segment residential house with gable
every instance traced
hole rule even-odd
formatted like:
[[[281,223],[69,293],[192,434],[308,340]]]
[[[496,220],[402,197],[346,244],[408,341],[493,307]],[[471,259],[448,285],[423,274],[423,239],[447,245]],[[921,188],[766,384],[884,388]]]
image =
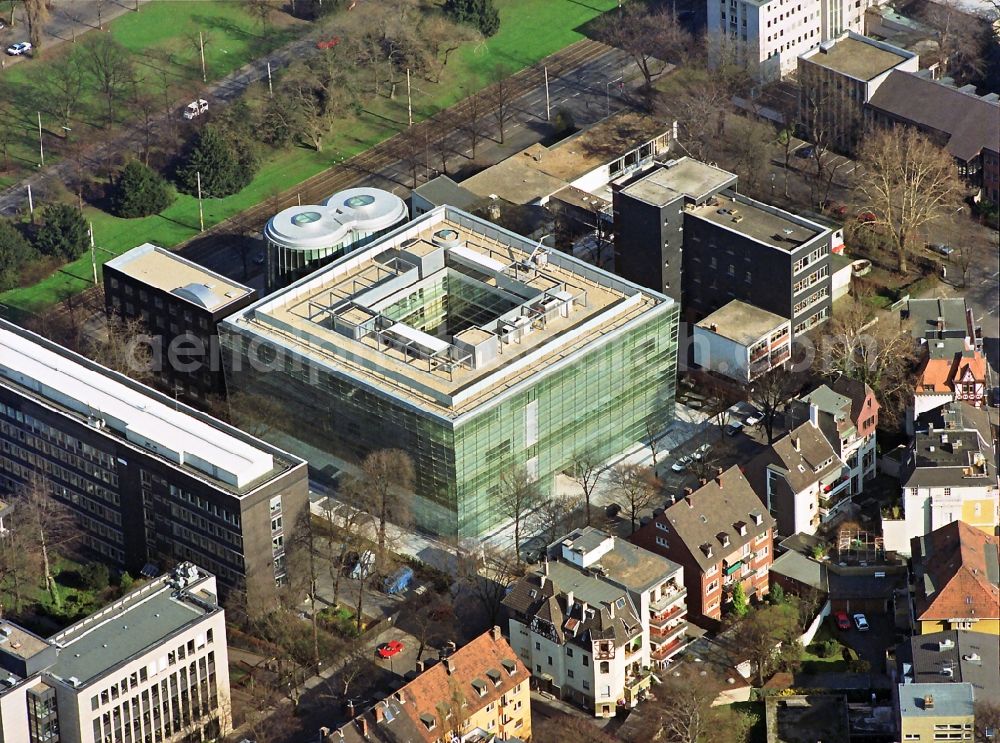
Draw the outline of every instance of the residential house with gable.
[[[530,670],[539,688],[578,704],[600,717],[613,717],[618,706],[634,707],[650,684],[650,668],[661,665],[683,648],[686,631],[686,608],[682,566],[590,527],[575,531],[551,545],[542,564],[515,584],[503,602],[510,613],[509,628],[511,646]]]
[[[912,541],[913,570],[915,589],[912,599],[916,634],[924,635],[949,630],[968,630],[1000,637],[1000,537],[988,534],[961,521],[954,521]]]
[[[796,419],[807,419],[822,432],[839,458],[848,466],[850,483],[848,489],[852,496],[862,492],[865,481],[876,476],[876,444],[875,437],[880,406],[871,388],[864,383],[845,376],[841,376],[828,384],[821,385],[792,403],[792,412]]]
[[[414,679],[337,729],[321,729],[320,743],[440,743],[454,741],[461,743],[490,743],[516,740],[525,741],[531,738],[530,675],[502,635],[499,627],[494,627],[423,672]]]
[[[988,413],[963,403],[951,403],[921,415],[916,421],[914,440],[902,466],[900,504],[882,511],[882,528],[886,550],[908,555],[912,540],[959,519],[989,534],[995,534],[1000,523],[1000,489],[998,485],[993,432]]]
[[[777,532],[784,536],[800,533],[813,534],[821,524],[830,522],[847,512],[851,504],[851,478],[849,469],[817,424],[809,420],[800,425],[756,456],[746,466],[747,477],[760,499],[777,520]]]
[[[773,559],[773,539],[775,520],[764,508],[740,469],[735,466],[722,471],[695,491],[690,491],[632,536],[633,543],[682,565],[687,590],[689,617],[694,623],[710,625],[722,619],[722,607],[728,603],[736,583],[741,583],[748,597],[762,597],[769,592],[769,569]]]

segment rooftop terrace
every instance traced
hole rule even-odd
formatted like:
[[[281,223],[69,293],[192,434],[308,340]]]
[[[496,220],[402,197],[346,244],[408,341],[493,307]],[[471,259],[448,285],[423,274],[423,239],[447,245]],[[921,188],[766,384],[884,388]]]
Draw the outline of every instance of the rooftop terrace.
[[[788,324],[789,320],[778,315],[739,300],[733,300],[696,323],[698,327],[707,330],[741,345],[748,346]]]
[[[832,42],[827,42],[804,56],[809,62],[862,81],[868,81],[895,67],[914,55],[901,50],[891,51],[892,47],[861,37],[851,35]]]
[[[658,206],[662,206],[684,195],[696,201],[701,201],[710,194],[730,185],[737,178],[734,174],[700,161],[685,157],[664,166],[657,168],[639,180],[622,189],[622,193],[639,200]]]
[[[107,262],[107,265],[156,288],[175,295],[213,312],[252,292],[250,288],[232,281],[225,277],[191,262],[172,252],[149,243],[145,243]]]
[[[348,255],[288,288],[226,319],[225,324],[270,341],[370,385],[375,385],[440,414],[456,415],[608,336],[672,300],[645,290],[565,254],[551,252],[526,239],[450,207],[439,207],[372,245]]]
[[[700,205],[689,205],[687,212],[694,216],[777,249],[792,252],[802,245],[828,230],[815,223],[779,209],[731,192],[724,192]]]

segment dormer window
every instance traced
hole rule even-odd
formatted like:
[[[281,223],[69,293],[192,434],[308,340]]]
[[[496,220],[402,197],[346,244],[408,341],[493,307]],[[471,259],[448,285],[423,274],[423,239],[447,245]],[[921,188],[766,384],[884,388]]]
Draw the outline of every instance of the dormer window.
[[[419,714],[419,719],[428,731],[434,730],[436,726],[435,718],[431,715],[425,713],[420,715]]]
[[[509,676],[514,676],[516,672],[517,667],[515,662],[508,659],[501,660],[501,664]]]
[[[483,680],[476,678],[471,682],[473,687],[477,692],[479,697],[484,697],[487,692],[487,685]]]
[[[760,526],[763,524],[763,518],[762,514],[758,512],[753,513],[749,514],[755,525]]]
[[[729,535],[721,531],[717,536],[717,537],[722,547],[726,548],[730,546],[730,540]]]
[[[711,558],[713,555],[711,544],[705,543],[700,546],[701,551],[706,555],[704,556]]]
[[[740,536],[747,536],[747,523],[740,521],[734,524],[734,528]]]
[[[502,679],[499,671],[495,669],[490,669],[485,672],[487,676],[494,686],[498,688],[501,684]]]

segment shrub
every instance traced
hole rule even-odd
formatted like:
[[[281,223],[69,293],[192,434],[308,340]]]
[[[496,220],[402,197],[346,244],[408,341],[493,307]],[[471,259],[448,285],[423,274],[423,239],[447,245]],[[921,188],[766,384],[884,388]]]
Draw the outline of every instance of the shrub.
[[[174,195],[168,183],[155,171],[136,160],[130,160],[118,175],[110,197],[110,210],[112,214],[124,218],[135,218],[148,216],[162,212],[174,201]]]
[[[769,599],[771,603],[775,605],[785,603],[785,595],[783,587],[779,583],[775,583],[770,587],[769,594]]]
[[[122,595],[132,590],[135,582],[131,575],[126,571],[122,573],[119,581],[119,585]]]
[[[97,562],[91,562],[81,567],[80,574],[84,587],[94,591],[101,591],[108,587],[110,579],[109,569],[105,564]]]
[[[68,261],[76,259],[89,248],[90,240],[88,226],[80,210],[69,204],[58,203],[46,207],[42,212],[43,225],[37,231],[34,242],[35,246],[42,254]]]
[[[500,27],[500,16],[493,0],[446,0],[443,9],[446,15],[455,21],[477,28],[483,36],[488,38],[496,34]]]
[[[840,645],[836,640],[830,639],[823,642],[817,643],[815,647],[816,655],[822,658],[829,658],[835,655]]]
[[[259,162],[252,146],[247,142],[237,142],[225,133],[212,126],[206,126],[197,136],[182,165],[178,170],[178,184],[186,192],[197,196],[198,190],[197,179],[200,172],[202,197],[220,198],[239,192],[251,182],[259,167]]]
[[[0,219],[0,290],[4,290],[17,285],[23,268],[38,257],[36,251],[15,226],[8,220]]]

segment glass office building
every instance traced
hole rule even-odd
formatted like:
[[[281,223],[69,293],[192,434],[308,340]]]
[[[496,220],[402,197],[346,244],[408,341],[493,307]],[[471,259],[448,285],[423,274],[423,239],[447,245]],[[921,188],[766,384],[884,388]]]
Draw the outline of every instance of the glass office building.
[[[280,441],[322,471],[326,456],[355,462],[374,449],[403,448],[414,459],[416,482],[410,509],[415,525],[438,534],[472,537],[487,533],[505,521],[497,506],[503,471],[520,465],[549,492],[558,473],[569,471],[575,454],[589,449],[608,459],[645,438],[649,425],[660,431],[673,416],[677,344],[677,305],[669,298],[641,288],[572,257],[540,248],[535,243],[451,207],[439,207],[368,247],[351,254],[227,319],[219,327],[230,388],[273,397],[282,403]]]

